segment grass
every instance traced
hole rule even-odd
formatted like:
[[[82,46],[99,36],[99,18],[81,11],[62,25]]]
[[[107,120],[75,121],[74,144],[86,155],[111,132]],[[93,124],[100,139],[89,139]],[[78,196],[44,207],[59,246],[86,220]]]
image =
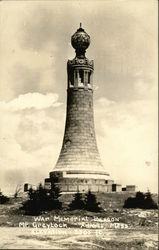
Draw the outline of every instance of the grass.
[[[121,206],[111,208],[105,205],[105,210],[100,213],[95,213],[81,210],[70,211],[66,210],[66,206],[64,211],[51,211],[43,214],[42,217],[49,217],[49,223],[53,221],[55,214],[56,216],[72,218],[72,216],[81,217],[88,217],[88,223],[91,223],[94,217],[97,217],[102,220],[99,223],[105,226],[109,224],[104,220],[107,218],[114,218],[120,222],[118,223],[124,223],[128,225],[128,229],[110,229],[106,228],[99,233],[100,230],[93,229],[89,230],[85,228],[81,228],[81,222],[74,222],[70,220],[67,224],[68,228],[64,229],[60,228],[56,229],[59,234],[56,235],[52,234],[35,235],[30,233],[32,228],[32,223],[35,221],[33,216],[26,216],[23,211],[19,210],[19,208],[24,200],[24,198],[19,198],[15,199],[11,199],[10,204],[0,205],[0,232],[1,236],[0,249],[36,249],[40,246],[44,249],[67,249],[71,250],[78,249],[76,250],[89,249],[117,249],[121,250],[128,249],[126,250],[147,249],[157,249],[158,227],[158,219],[157,210],[128,209],[122,209]],[[109,195],[101,194],[97,197],[99,201],[102,199],[104,205],[108,203]],[[28,222],[29,226],[27,229],[19,228],[19,222]],[[61,198],[66,201],[65,205],[72,198],[67,195]],[[80,229],[79,234],[75,234],[75,230],[77,230]],[[91,233],[88,235],[84,233],[87,230]],[[123,199],[119,194],[118,199]],[[117,197],[115,193],[114,198]]]

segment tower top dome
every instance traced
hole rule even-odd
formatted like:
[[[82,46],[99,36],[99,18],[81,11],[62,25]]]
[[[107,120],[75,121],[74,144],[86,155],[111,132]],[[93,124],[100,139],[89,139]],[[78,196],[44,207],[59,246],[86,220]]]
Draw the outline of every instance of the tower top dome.
[[[82,25],[80,22],[80,28],[72,35],[71,39],[71,43],[76,52],[76,56],[79,57],[85,57],[85,53],[87,48],[89,47],[90,43],[90,37],[85,31],[82,27]]]

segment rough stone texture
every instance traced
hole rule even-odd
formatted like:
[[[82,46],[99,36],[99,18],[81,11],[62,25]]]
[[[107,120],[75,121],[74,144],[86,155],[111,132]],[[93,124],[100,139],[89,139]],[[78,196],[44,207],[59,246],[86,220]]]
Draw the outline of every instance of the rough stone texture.
[[[112,192],[113,190],[112,191],[113,180],[109,180],[107,181],[104,179],[95,179],[73,178],[65,178],[62,177],[58,178],[58,181],[55,181],[56,185],[60,187],[61,192],[87,192],[90,190],[93,192]],[[51,179],[47,180],[49,179],[45,180],[45,188],[47,189],[51,188]],[[117,190],[115,191],[119,191],[121,190]]]
[[[84,88],[78,89],[73,88],[68,90],[67,105],[67,115],[66,119],[65,132],[64,136],[63,143],[60,155],[54,170],[69,170],[73,169],[78,170],[87,170],[105,171],[102,165],[99,155],[97,147],[94,128],[93,105],[93,94],[92,90],[89,90]]]

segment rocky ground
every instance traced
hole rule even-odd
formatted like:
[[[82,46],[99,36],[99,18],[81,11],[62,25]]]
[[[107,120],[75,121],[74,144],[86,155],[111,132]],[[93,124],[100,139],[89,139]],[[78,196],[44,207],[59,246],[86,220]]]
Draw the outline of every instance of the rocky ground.
[[[96,213],[80,211],[75,211],[71,212],[66,210],[62,211],[54,211],[45,213],[38,217],[24,215],[24,212],[18,209],[21,205],[22,199],[18,198],[5,205],[0,205],[0,233],[1,237],[0,244],[0,249],[73,249],[71,250],[80,249],[78,250],[87,249],[117,249],[121,250],[128,249],[126,250],[141,249],[158,249],[158,210],[153,210],[130,209],[114,208],[108,207],[101,213]]]

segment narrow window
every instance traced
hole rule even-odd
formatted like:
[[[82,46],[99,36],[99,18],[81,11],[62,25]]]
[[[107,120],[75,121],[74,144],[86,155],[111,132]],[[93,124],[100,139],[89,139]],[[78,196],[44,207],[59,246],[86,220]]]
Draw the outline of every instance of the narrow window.
[[[74,78],[73,71],[71,71],[71,85],[74,85]]]
[[[83,70],[79,70],[79,83],[84,83],[84,77]]]

